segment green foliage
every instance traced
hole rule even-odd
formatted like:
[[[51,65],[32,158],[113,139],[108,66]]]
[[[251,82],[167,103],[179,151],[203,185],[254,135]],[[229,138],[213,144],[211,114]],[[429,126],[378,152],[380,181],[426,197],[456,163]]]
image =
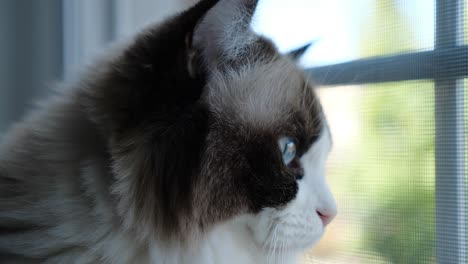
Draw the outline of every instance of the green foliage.
[[[434,180],[435,176],[434,151],[434,119],[433,114],[434,108],[433,85],[428,82],[407,82],[403,83],[392,83],[366,86],[363,95],[361,104],[363,108],[362,115],[363,130],[360,150],[356,156],[356,162],[366,161],[365,166],[359,167],[353,172],[356,191],[367,192],[368,196],[363,196],[361,203],[369,209],[363,220],[366,224],[364,231],[362,250],[373,250],[377,255],[382,256],[392,263],[430,263],[434,256],[435,236]]]
[[[369,212],[363,221],[370,224],[364,231],[362,250],[369,250],[393,263],[429,263],[434,262],[435,247],[434,170],[434,109],[433,86],[431,82],[398,82],[366,86],[362,98],[363,137],[360,151],[356,156],[356,162],[367,161],[366,165],[354,171],[357,188],[362,188],[362,184],[368,184],[365,190],[373,194],[363,198],[362,202],[368,206]],[[364,27],[361,53],[363,57],[396,53],[417,50],[413,36],[411,27],[399,10],[398,0],[375,0],[371,20],[365,23],[371,27]]]
[[[413,33],[411,27],[405,17],[400,13],[398,8],[401,7],[398,0],[374,0],[373,5],[370,11],[370,15],[369,20],[365,21],[361,28],[363,32],[360,45],[361,49],[361,55],[364,57],[378,56],[397,53],[405,51],[414,50],[414,40],[412,37]]]
[[[392,263],[429,263],[434,262],[434,236],[435,224],[432,218],[428,217],[427,212],[433,211],[433,196],[421,191],[417,191],[414,195],[401,195],[393,200],[382,204],[377,207],[368,221],[378,223],[380,225],[371,225],[371,227],[367,232],[365,238],[368,246],[384,257]]]

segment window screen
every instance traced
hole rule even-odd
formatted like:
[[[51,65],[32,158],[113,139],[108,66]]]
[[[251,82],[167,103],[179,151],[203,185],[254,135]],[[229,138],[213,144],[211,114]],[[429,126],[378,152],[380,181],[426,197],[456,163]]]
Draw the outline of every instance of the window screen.
[[[468,107],[468,46],[468,0],[355,0],[306,1],[296,0],[287,3],[273,0],[261,2],[256,26],[258,31],[272,37],[283,51],[310,41],[314,43],[302,61],[314,81],[321,85],[318,91],[334,137],[334,147],[329,160],[327,177],[338,203],[339,214],[320,243],[304,256],[303,263],[468,263],[468,194],[467,179]],[[277,22],[279,17],[292,18]]]
[[[328,230],[325,238],[310,255],[309,259],[324,263],[433,263],[435,259],[435,160],[434,83],[430,81],[406,81],[381,84],[371,84],[356,86],[334,87],[318,90],[322,101],[334,139],[334,148],[329,160],[328,179],[339,205],[339,215]]]

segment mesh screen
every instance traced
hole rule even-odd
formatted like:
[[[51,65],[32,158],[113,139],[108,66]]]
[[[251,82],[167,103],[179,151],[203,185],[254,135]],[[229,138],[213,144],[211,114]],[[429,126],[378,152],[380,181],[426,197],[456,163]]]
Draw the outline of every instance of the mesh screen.
[[[465,44],[468,44],[468,18],[467,20],[468,12],[468,0],[465,0],[464,5],[464,9],[463,13],[465,22],[464,29],[464,36]]]
[[[448,72],[436,75],[434,79],[350,86],[325,87],[318,90],[334,139],[334,148],[329,159],[327,176],[339,208],[339,215],[329,227],[323,240],[311,251],[305,255],[302,263],[468,263],[468,132],[468,85],[467,72],[457,77],[444,76],[468,65],[468,56],[464,56],[450,56]],[[362,12],[362,17],[367,17],[367,24],[362,24],[358,32],[356,58],[424,51],[434,49],[437,7],[435,1],[383,0],[379,1],[367,1],[372,7]],[[463,17],[458,25],[459,45],[466,45],[468,41],[468,0],[456,9]],[[443,25],[442,30],[450,30],[450,25]],[[429,20],[423,16],[433,16]]]
[[[434,149],[435,130],[434,115],[434,85],[431,81],[419,82],[414,81],[371,85],[324,88],[319,91],[334,139],[334,148],[329,160],[328,179],[339,206],[339,216],[329,228],[325,237],[308,257],[310,263],[432,263],[435,257],[435,162]]]
[[[435,4],[435,0],[399,0],[385,0],[383,1],[364,1],[368,4],[367,13],[357,12],[361,13],[362,19],[361,23],[357,24],[357,28],[356,33],[360,36],[357,40],[359,53],[359,58],[404,53],[416,51],[429,50],[434,47],[434,29],[435,23],[434,18]]]
[[[314,47],[308,51],[303,61],[306,66],[314,66],[353,60],[372,56],[387,55],[432,49],[434,45],[434,16],[435,0],[385,0],[381,1],[373,0],[331,0],[327,1],[319,0],[290,0],[286,2],[282,0],[262,0],[260,4],[253,25],[256,30],[273,39],[280,49],[285,51],[312,41]]]
[[[325,236],[316,247],[304,256],[303,263],[462,263],[468,263],[468,117],[468,72],[456,78],[440,76],[436,79],[350,86],[326,87],[318,89],[334,140],[334,147],[329,160],[327,177],[338,204],[339,214],[329,226]],[[437,2],[455,4],[454,0],[261,0],[254,25],[257,31],[273,39],[283,52],[312,41],[316,44],[304,55],[304,66],[326,65],[376,56],[384,56],[433,50],[435,41]],[[163,3],[189,2],[196,1],[140,1],[136,4],[129,0],[115,1],[114,5],[133,8],[118,8],[115,32],[133,31],[140,24],[154,19],[155,13],[164,10],[163,5],[157,10],[151,6]],[[468,0],[455,7],[462,18],[458,26],[459,44],[468,45]],[[449,63],[453,71],[468,66],[468,56],[450,56]],[[126,13],[130,10],[128,21],[123,21],[120,12]],[[440,26],[444,30],[450,31],[450,26]],[[3,93],[0,100],[8,101]]]

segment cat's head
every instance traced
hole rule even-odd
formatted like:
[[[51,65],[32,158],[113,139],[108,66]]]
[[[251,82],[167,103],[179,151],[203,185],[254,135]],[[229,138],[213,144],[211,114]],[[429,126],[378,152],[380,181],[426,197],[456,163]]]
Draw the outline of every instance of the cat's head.
[[[269,40],[255,34],[249,27],[257,2],[252,0],[208,0],[140,34],[133,43],[106,65],[96,69],[97,74],[86,83],[86,88],[81,92],[82,101],[90,116],[101,128],[109,143],[115,180],[111,188],[118,202],[117,208],[127,228],[146,238],[153,235],[165,239],[184,239],[209,232],[213,227],[234,219],[243,219],[246,229],[250,230],[252,240],[260,246],[271,249],[277,246],[293,250],[306,248],[320,238],[326,225],[336,215],[336,206],[325,179],[325,161],[331,146],[331,138],[319,101],[307,79],[290,56],[280,54]]]

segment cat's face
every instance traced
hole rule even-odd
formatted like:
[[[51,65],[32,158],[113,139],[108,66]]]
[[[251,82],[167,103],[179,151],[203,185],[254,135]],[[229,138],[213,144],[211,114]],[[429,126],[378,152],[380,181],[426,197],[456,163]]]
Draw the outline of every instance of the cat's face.
[[[269,117],[269,120],[276,120],[267,126],[259,121],[255,126],[253,122],[246,127],[236,123],[233,117],[229,119],[232,124],[224,124],[224,117],[218,131],[211,131],[210,135],[214,134],[211,143],[205,172],[207,176],[212,169],[217,171],[212,175],[218,179],[201,184],[208,192],[204,199],[209,200],[213,210],[219,210],[230,216],[220,221],[239,216],[237,220],[248,228],[256,244],[268,254],[276,254],[268,252],[299,252],[311,246],[323,235],[325,228],[335,216],[337,211],[334,199],[327,184],[325,174],[325,163],[331,147],[331,139],[326,122],[319,110],[308,112],[307,119],[298,117],[305,113],[293,112],[289,115]],[[251,102],[259,106],[262,97],[252,98]],[[313,115],[316,121],[307,123]]]
[[[331,145],[331,140],[326,125],[319,137],[299,159],[299,163],[303,168],[304,171],[302,179],[298,179],[298,190],[295,197],[283,207],[275,208],[265,208],[260,213],[252,215],[247,218],[247,225],[251,228],[255,241],[269,251],[297,252],[306,249],[319,240],[319,238],[323,235],[325,228],[336,215],[336,206],[332,195],[326,182],[325,173],[325,161]]]
[[[290,57],[281,55],[270,41],[253,33],[249,26],[257,0],[207,0],[162,25],[140,35],[83,93],[85,105],[96,120],[109,135],[109,143],[116,180],[112,187],[118,201],[118,211],[123,218],[125,226],[145,238],[152,235],[165,239],[185,239],[190,236],[208,232],[218,225],[237,218],[242,218],[247,229],[251,230],[252,240],[260,246],[270,250],[277,248],[299,250],[311,245],[322,235],[325,225],[336,215],[336,207],[326,183],[325,172],[325,161],[331,146],[330,134],[319,102],[304,74]]]
[[[276,250],[297,252],[310,246],[321,237],[326,226],[336,214],[336,205],[326,182],[325,171],[325,164],[332,142],[328,127],[317,98],[301,73],[288,57],[278,56],[270,61],[263,61],[257,66],[239,66],[235,73],[216,76],[216,80],[205,95],[213,115],[212,122],[202,163],[202,175],[207,176],[201,185],[205,190],[203,200],[210,201],[211,210],[219,210],[219,222],[238,216],[245,221],[245,226],[251,231],[253,241],[267,252]]]

